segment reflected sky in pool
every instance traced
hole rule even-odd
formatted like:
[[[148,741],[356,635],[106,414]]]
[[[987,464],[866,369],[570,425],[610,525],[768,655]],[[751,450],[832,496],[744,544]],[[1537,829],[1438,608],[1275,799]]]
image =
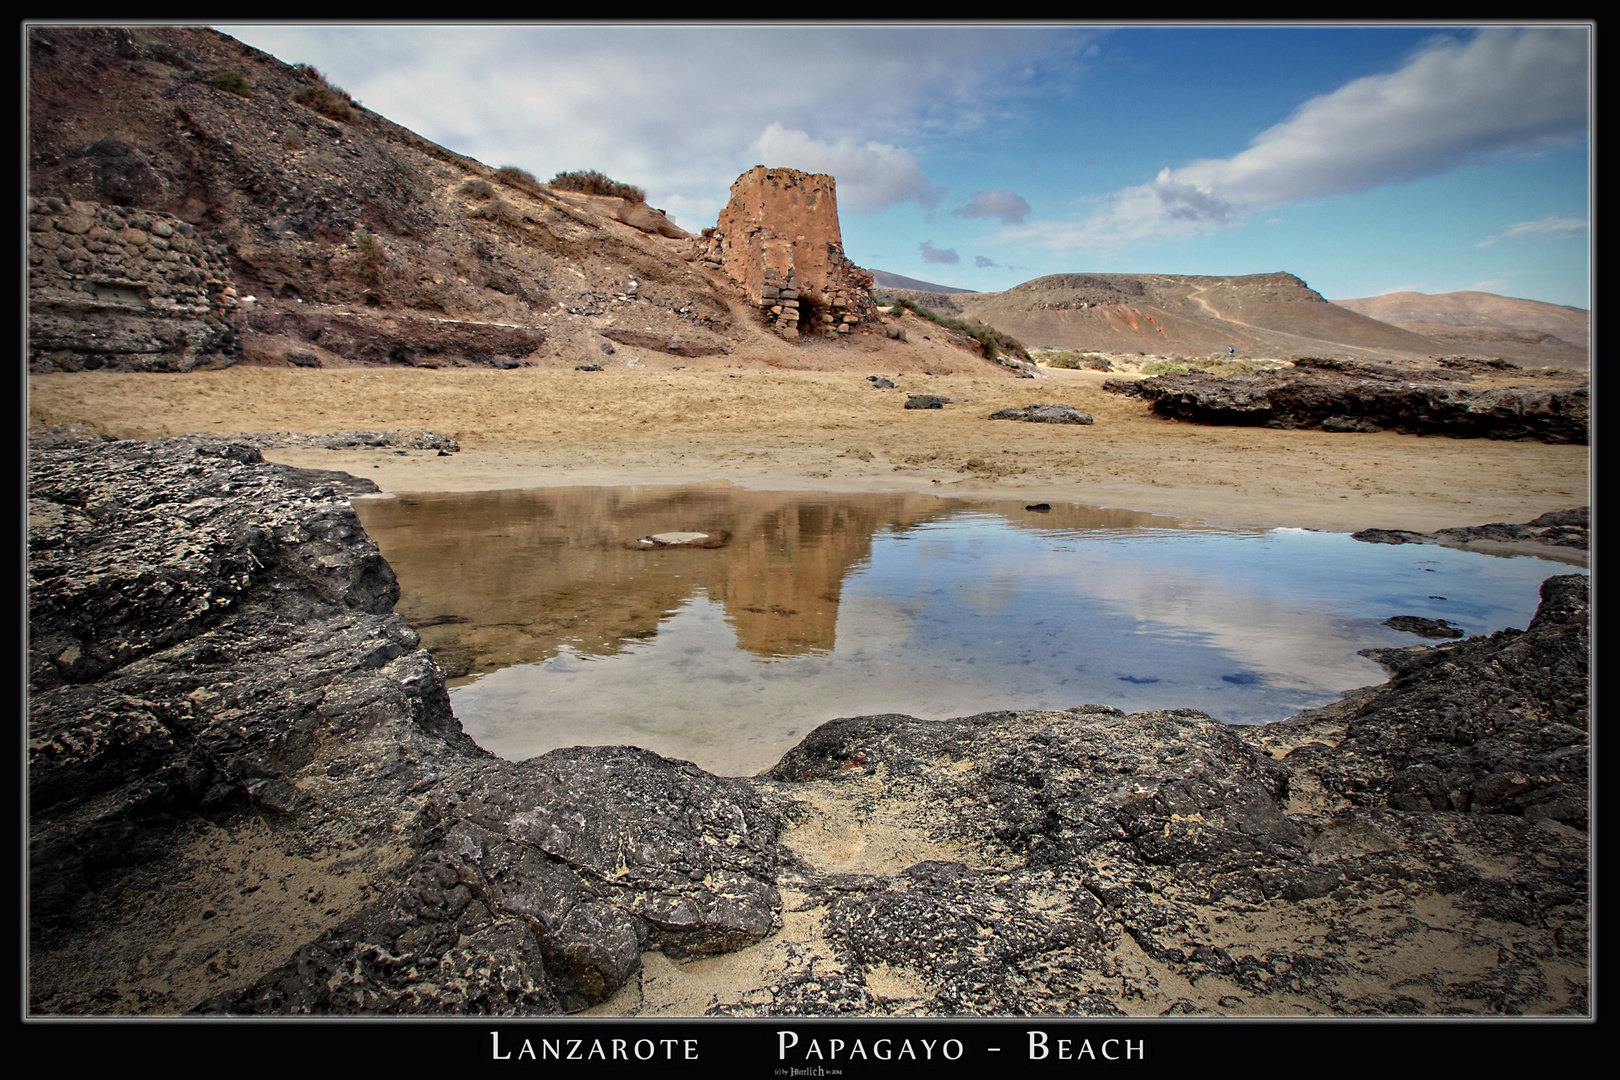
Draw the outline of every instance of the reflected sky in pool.
[[[1344,535],[1291,530],[1236,532],[1159,525],[1143,514],[1128,520],[1036,515],[994,503],[885,506],[863,516],[831,496],[776,497],[768,509],[745,511],[708,489],[687,528],[706,518],[741,527],[722,549],[630,553],[578,525],[579,507],[569,504],[572,542],[539,536],[542,503],[504,501],[507,525],[483,523],[486,544],[519,544],[527,556],[472,545],[463,561],[468,572],[545,557],[550,578],[526,603],[549,612],[544,634],[508,611],[486,627],[474,615],[442,613],[457,592],[456,572],[443,554],[413,563],[411,505],[373,504],[362,516],[402,579],[401,610],[440,656],[481,641],[494,660],[475,661],[451,692],[455,712],[479,744],[511,760],[567,745],[631,743],[732,776],[766,769],[818,724],[839,716],[896,712],[935,719],[1003,708],[1063,708],[1097,702],[1129,709],[1188,707],[1241,724],[1278,720],[1386,676],[1357,650],[1424,642],[1381,624],[1393,614],[1445,619],[1472,634],[1527,625],[1543,579],[1570,568],[1530,557],[1503,558],[1425,545],[1367,545]],[[507,569],[493,587],[509,605],[525,577]],[[602,521],[632,520],[647,501],[632,499],[604,512]],[[554,616],[573,603],[589,628]],[[508,638],[518,624],[529,637],[517,648]],[[1067,527],[1064,521],[1101,521],[1100,527]],[[436,591],[441,598],[425,606],[412,600]],[[446,521],[470,520],[451,505]]]

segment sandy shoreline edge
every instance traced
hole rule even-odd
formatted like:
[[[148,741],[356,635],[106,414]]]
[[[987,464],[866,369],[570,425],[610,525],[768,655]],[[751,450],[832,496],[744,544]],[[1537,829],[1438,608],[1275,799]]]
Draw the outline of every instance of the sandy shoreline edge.
[[[1293,527],[1348,532],[1370,527],[1422,530],[1528,520],[1548,511],[1590,504],[1590,447],[1403,435],[1203,426],[1154,418],[1141,402],[1103,392],[1101,372],[1056,372],[1040,379],[903,376],[894,390],[875,390],[860,372],[812,372],[765,369],[558,371],[301,370],[245,367],[183,375],[89,373],[29,377],[29,428],[77,422],[118,438],[149,438],[186,433],[313,432],[399,428],[439,432],[457,438],[461,452],[265,448],[271,461],[348,471],[375,481],[385,491],[463,491],[542,486],[700,483],[719,479],[753,489],[843,491],[915,490],[948,496],[1019,498],[1144,511],[1226,527]],[[1096,417],[1092,426],[988,421],[991,411],[1033,403],[1067,403]],[[906,393],[927,391],[956,399],[943,410],[905,410]]]

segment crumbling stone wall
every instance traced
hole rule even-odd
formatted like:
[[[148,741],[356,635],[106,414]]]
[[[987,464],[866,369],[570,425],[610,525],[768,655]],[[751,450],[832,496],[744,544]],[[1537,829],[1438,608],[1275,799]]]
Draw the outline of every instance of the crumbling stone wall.
[[[716,226],[703,232],[702,257],[709,266],[723,270],[760,308],[768,324],[784,337],[795,338],[801,333],[848,334],[864,325],[876,325],[879,319],[870,293],[873,277],[843,256],[834,177],[783,168],[755,167],[732,184],[730,199]]]
[[[111,370],[188,371],[201,365],[231,363],[239,354],[240,325],[236,292],[224,249],[205,244],[186,221],[151,212],[81,200],[30,197],[28,201],[29,326],[28,361],[31,372],[106,368]]]

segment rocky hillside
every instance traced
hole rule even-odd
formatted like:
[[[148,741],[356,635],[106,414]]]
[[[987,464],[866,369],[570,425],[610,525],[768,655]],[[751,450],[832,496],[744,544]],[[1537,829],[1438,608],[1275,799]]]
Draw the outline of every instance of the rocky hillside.
[[[1474,291],[1462,291],[1431,295],[1406,291],[1359,299],[1335,300],[1336,305],[1440,341],[1456,352],[1485,353],[1522,364],[1583,368],[1589,363],[1590,313],[1582,309]]]
[[[737,339],[727,295],[683,258],[683,241],[617,221],[618,199],[562,194],[518,178],[505,184],[489,166],[454,154],[362,107],[308,68],[294,67],[205,27],[34,29],[29,33],[29,193],[134,208],[178,217],[227,253],[243,303],[244,359],[302,363],[459,361],[510,364],[571,346],[583,356],[589,341],[633,340],[685,355],[726,352]]]
[[[766,332],[759,314],[726,273],[703,261],[700,245],[651,207],[617,198],[554,190],[517,169],[491,167],[438,146],[360,105],[308,66],[292,66],[222,34],[202,27],[32,28],[28,34],[31,308],[61,315],[50,327],[69,330],[86,309],[111,318],[169,305],[170,283],[143,272],[168,257],[167,242],[152,250],[153,228],[182,233],[200,254],[176,253],[199,314],[136,357],[58,334],[32,352],[34,371],[95,366],[180,371],[204,363],[478,365],[576,365],[643,357],[724,357],[744,348],[754,362],[810,366],[877,351],[887,371],[921,363],[944,347],[862,332],[856,342],[791,345]],[[200,321],[209,303],[231,310],[234,335]],[[229,269],[228,281],[201,265],[204,257]],[[970,364],[989,366],[949,343]]]

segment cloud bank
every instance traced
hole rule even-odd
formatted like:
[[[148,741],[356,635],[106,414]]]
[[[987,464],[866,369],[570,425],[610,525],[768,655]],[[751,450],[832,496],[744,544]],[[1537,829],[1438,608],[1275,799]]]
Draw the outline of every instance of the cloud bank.
[[[1549,216],[1537,221],[1516,223],[1500,233],[1487,238],[1475,245],[1479,248],[1490,247],[1503,240],[1552,240],[1586,234],[1589,230],[1589,223],[1586,219],[1566,217]]]
[[[965,32],[960,27],[467,25],[218,24],[218,28],[288,61],[312,63],[370,107],[435,141],[490,164],[518,164],[544,179],[558,171],[591,168],[645,188],[654,204],[679,208],[682,223],[715,218],[735,177],[759,162],[836,172],[841,204],[860,211],[912,200],[931,208],[943,194],[924,177],[917,158],[929,148],[1014,122],[1037,71],[1048,96],[1055,81],[1074,80],[1085,65],[1078,54],[1106,30],[987,27]],[[788,154],[793,161],[760,162],[761,152]]]
[[[1588,31],[1580,26],[1521,29],[1493,27],[1480,30],[1470,41],[1441,38],[1419,52],[1397,71],[1358,79],[1329,94],[1306,101],[1286,120],[1261,133],[1247,149],[1230,158],[1201,160],[1161,171],[1151,182],[1115,192],[1101,209],[1079,222],[1034,222],[1004,237],[1051,249],[1117,249],[1181,238],[1229,226],[1258,211],[1411,180],[1516,153],[1530,152],[1581,137],[1588,128]]]

